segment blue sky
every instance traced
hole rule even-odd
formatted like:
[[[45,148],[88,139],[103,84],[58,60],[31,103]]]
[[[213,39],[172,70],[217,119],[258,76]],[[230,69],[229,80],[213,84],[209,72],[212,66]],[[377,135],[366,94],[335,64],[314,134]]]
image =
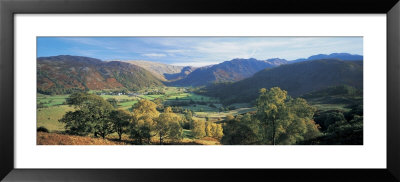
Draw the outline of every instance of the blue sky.
[[[67,55],[84,56],[96,58],[103,60],[144,60],[176,65],[182,65],[201,66],[215,64],[236,58],[254,58],[262,60],[272,58],[280,58],[290,60],[301,58],[305,58],[316,54],[347,53],[363,55],[363,41],[362,37],[37,37],[37,56],[40,57],[62,55]]]

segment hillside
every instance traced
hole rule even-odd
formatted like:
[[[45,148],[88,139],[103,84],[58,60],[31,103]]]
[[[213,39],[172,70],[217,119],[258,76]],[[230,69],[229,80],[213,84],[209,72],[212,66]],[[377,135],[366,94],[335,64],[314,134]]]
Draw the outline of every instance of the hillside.
[[[279,87],[284,90],[287,90],[289,95],[296,97],[307,93],[329,87],[329,86],[348,85],[357,88],[363,88],[363,61],[346,61],[331,59],[326,60],[321,60],[309,61],[291,64],[282,65],[278,67],[265,69],[257,73],[253,76],[244,80],[234,83],[214,84],[200,91],[204,94],[211,96],[219,97],[224,103],[247,102],[252,102],[257,98],[259,89],[264,88]]]
[[[267,60],[259,60],[251,58],[249,59],[234,59],[230,61],[226,61],[219,64],[198,68],[184,78],[171,83],[171,85],[178,86],[200,86],[209,84],[213,83],[226,82],[230,82],[242,80],[251,76],[255,73],[263,69],[268,68],[275,67],[288,62],[283,59],[276,58]]]
[[[78,56],[60,55],[62,56],[44,57],[37,58],[37,89],[39,93],[52,94],[50,93],[57,94],[70,93],[76,90],[90,90],[113,89],[137,89],[154,86],[159,86],[163,85],[161,81],[144,69],[138,66],[127,63],[115,61],[107,62],[92,58]]]
[[[363,93],[362,89],[358,89],[347,85],[340,85],[336,86],[329,87],[299,96],[306,99],[308,103],[313,105],[317,107],[321,111],[340,111],[344,112],[345,111],[349,111],[352,107],[356,106],[363,105]]]
[[[145,69],[161,80],[163,81],[180,79],[184,77],[193,71],[195,68],[188,66],[177,66],[171,65],[155,62],[138,60],[136,61],[123,61],[125,62],[139,66]]]

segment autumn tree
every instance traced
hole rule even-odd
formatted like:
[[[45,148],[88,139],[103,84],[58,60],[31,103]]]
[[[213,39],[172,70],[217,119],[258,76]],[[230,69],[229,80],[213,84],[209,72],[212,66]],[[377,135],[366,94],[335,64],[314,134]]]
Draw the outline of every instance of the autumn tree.
[[[194,120],[193,122],[193,126],[192,133],[195,138],[204,138],[202,137],[206,136],[205,127],[205,123],[204,121]]]
[[[164,113],[160,114],[156,121],[155,125],[155,129],[159,137],[160,145],[162,145],[165,138],[169,138],[174,140],[178,140],[182,138],[183,132],[183,130],[179,123],[181,119],[181,117],[174,113],[172,111],[171,107],[166,107],[164,111]]]
[[[206,136],[211,137],[213,136],[212,127],[212,122],[208,121],[206,121],[205,124],[205,130]]]
[[[262,143],[275,145],[278,144],[292,144],[313,137],[319,136],[319,127],[313,120],[313,116],[316,109],[313,107],[309,106],[305,100],[301,98],[292,99],[287,97],[287,92],[277,87],[275,87],[268,90],[264,88],[260,90],[260,95],[256,103],[257,111],[256,116],[260,123],[260,132],[262,140]]]
[[[157,105],[151,101],[150,101],[146,99],[142,99],[132,107],[133,120],[132,121],[130,129],[130,137],[135,139],[138,144],[143,144],[143,141],[146,140],[146,143],[150,143],[151,137],[156,135],[155,126],[155,121],[158,117],[160,113],[157,110]]]
[[[277,136],[284,131],[280,130],[285,121],[285,104],[284,104],[287,94],[287,92],[277,87],[275,87],[268,91],[264,87],[260,91],[260,95],[256,102],[257,112],[257,116],[261,123],[263,130],[262,136],[265,141],[271,141],[271,144],[275,145],[276,143]]]
[[[215,136],[216,138],[221,139],[223,136],[223,129],[222,124],[217,124],[216,131],[216,135]]]

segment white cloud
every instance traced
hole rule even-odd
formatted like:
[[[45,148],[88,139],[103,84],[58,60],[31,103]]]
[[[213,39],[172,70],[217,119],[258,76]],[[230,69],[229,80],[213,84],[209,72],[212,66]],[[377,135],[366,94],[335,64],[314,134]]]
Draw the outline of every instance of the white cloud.
[[[151,57],[163,57],[168,56],[166,54],[154,53],[150,53],[146,54],[142,54],[142,56]]]
[[[116,58],[125,57],[130,57],[130,59],[142,59],[182,65],[193,65],[193,66],[213,64],[237,58],[254,58],[259,59],[280,58],[290,60],[301,58],[306,58],[315,54],[328,54],[336,52],[346,52],[354,54],[362,54],[362,44],[363,42],[361,37],[151,37],[114,39],[110,38],[64,38],[71,42],[75,42],[81,44],[94,46],[97,49],[103,48],[104,52],[97,52],[105,57],[109,57],[114,54]],[[97,54],[94,52],[85,53],[86,54]]]

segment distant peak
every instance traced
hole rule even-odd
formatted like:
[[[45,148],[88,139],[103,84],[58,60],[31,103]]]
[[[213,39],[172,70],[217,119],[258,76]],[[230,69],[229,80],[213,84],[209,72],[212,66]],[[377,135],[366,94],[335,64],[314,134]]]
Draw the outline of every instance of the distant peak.
[[[39,60],[47,60],[64,61],[80,61],[85,62],[90,61],[97,62],[101,62],[102,60],[94,58],[82,56],[65,55],[58,55],[56,56],[40,57],[36,58]]]

